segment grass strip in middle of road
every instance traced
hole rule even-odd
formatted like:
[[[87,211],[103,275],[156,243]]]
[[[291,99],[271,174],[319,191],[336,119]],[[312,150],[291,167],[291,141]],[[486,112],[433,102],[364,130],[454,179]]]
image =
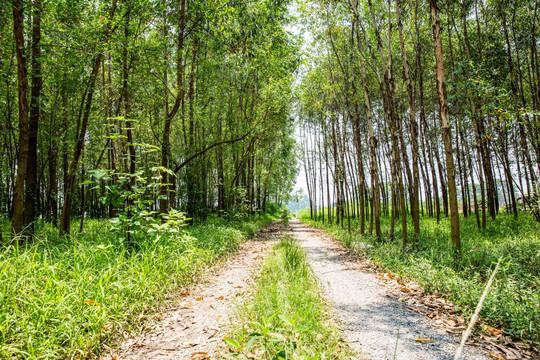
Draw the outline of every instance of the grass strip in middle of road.
[[[226,357],[248,359],[349,359],[352,352],[342,340],[337,327],[332,321],[328,308],[320,294],[320,290],[310,268],[303,250],[289,237],[284,237],[274,248],[272,253],[266,261],[261,274],[256,282],[252,298],[240,307],[229,336],[225,340],[229,352]]]

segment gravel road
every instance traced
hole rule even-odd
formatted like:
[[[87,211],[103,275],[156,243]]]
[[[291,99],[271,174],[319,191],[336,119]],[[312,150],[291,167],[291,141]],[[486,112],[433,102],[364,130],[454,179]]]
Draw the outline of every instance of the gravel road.
[[[343,331],[344,338],[359,355],[359,359],[382,360],[386,359],[407,360],[452,360],[459,342],[449,334],[430,326],[424,317],[408,309],[389,294],[383,286],[379,285],[375,274],[355,269],[343,253],[343,248],[323,232],[304,225],[297,218],[290,221],[292,235],[298,240],[306,252],[310,263],[327,299],[333,304],[336,316]],[[462,359],[471,360],[489,360],[478,348],[468,347]],[[436,341],[431,343],[421,343],[414,340],[420,337]]]

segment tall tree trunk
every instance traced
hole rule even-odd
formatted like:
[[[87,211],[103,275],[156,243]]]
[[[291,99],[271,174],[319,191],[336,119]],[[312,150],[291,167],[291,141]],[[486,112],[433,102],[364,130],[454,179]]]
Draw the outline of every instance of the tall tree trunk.
[[[392,172],[392,184],[393,188],[397,184],[397,189],[393,193],[392,199],[394,200],[396,193],[400,196],[400,200],[402,213],[405,213],[405,197],[403,189],[403,181],[401,167],[399,136],[400,127],[398,123],[399,120],[395,112],[395,103],[393,84],[392,55],[391,48],[391,22],[388,23],[388,56],[385,56],[379,29],[376,25],[376,19],[371,0],[368,1],[372,21],[374,28],[380,57],[384,72],[384,84],[380,84],[381,94],[382,94],[386,117],[390,131],[392,147],[392,154],[393,164],[390,165]],[[407,241],[407,227],[406,216],[402,220],[402,234],[403,246]],[[391,227],[391,237],[393,237],[393,225]],[[393,206],[393,214],[395,214],[396,206]],[[394,217],[392,215],[392,225]]]
[[[456,146],[456,150],[457,154],[456,155],[458,162],[459,178],[461,190],[462,206],[462,211],[465,219],[468,215],[467,211],[466,188],[466,174],[464,174],[464,166],[462,166],[462,161],[460,147],[459,132],[456,128],[455,136]]]
[[[167,170],[169,166],[170,152],[170,137],[172,120],[178,111],[183,100],[184,96],[183,79],[184,73],[183,56],[186,14],[186,0],[181,0],[180,15],[180,22],[178,31],[177,48],[177,61],[177,93],[174,105],[170,112],[166,113],[165,121],[162,139],[161,164],[162,168],[161,174],[160,193],[160,212],[163,214],[168,212],[169,208],[169,198],[168,191],[170,186],[169,183]]]
[[[58,194],[57,166],[58,158],[58,145],[56,140],[51,136],[51,140],[49,146],[49,153],[48,155],[49,159],[48,166],[49,176],[49,180],[47,194],[47,212],[52,223],[56,228],[57,224]],[[55,122],[52,125],[52,133],[54,133],[56,129]]]
[[[34,223],[36,208],[36,200],[38,196],[37,181],[37,143],[38,129],[40,114],[42,81],[41,72],[41,49],[40,45],[41,37],[41,17],[42,7],[41,0],[34,0],[33,4],[32,25],[32,42],[31,47],[32,51],[31,74],[31,84],[32,82],[28,128],[28,159],[26,175],[26,185],[23,220],[26,231],[30,236],[33,236]]]
[[[378,239],[382,238],[382,232],[380,222],[380,200],[377,161],[376,157],[377,141],[374,132],[372,118],[371,105],[367,80],[365,61],[363,57],[363,44],[359,29],[360,25],[359,21],[359,16],[357,10],[357,2],[355,2],[355,14],[356,30],[357,44],[359,56],[359,63],[360,67],[366,115],[366,120],[368,125],[368,129],[370,150],[370,168],[371,190],[371,194],[373,201],[373,209],[372,214],[375,225],[375,231]]]
[[[128,62],[129,53],[128,49],[129,45],[131,10],[132,5],[130,1],[124,1],[127,7],[126,12],[124,17],[125,21],[124,28],[124,43],[122,59],[122,70],[124,108],[127,149],[126,159],[128,160],[128,171],[130,175],[126,185],[128,194],[125,203],[127,210],[127,218],[131,220],[134,204],[134,200],[133,187],[135,183],[136,155],[133,134],[133,125],[131,121],[131,101],[129,85],[129,74],[130,62]],[[131,246],[131,229],[128,227],[126,236],[127,244]]]
[[[408,97],[411,141],[412,145],[412,163],[413,171],[411,185],[413,189],[411,200],[411,212],[412,216],[414,233],[416,238],[418,235],[420,230],[419,213],[419,179],[418,156],[418,151],[416,113],[414,102],[414,94],[405,47],[402,25],[400,17],[400,13],[399,0],[395,0],[395,10],[399,36],[404,75],[405,77]]]
[[[470,174],[471,179],[471,183],[473,194],[475,214],[478,228],[481,228],[481,224],[480,219],[478,202],[477,197],[476,186],[474,180],[474,172],[473,163],[471,158],[472,156],[470,152],[468,147],[467,142],[465,142],[465,146]],[[484,219],[485,217],[485,210],[484,212]]]
[[[219,145],[217,151],[217,171],[218,203],[218,216],[221,216],[226,207],[225,196],[225,181],[224,177],[223,154],[223,145]],[[222,122],[220,118],[218,128],[220,140],[222,139]],[[261,205],[264,209],[265,204]]]
[[[452,242],[457,252],[461,253],[460,229],[458,209],[453,155],[452,150],[452,140],[450,126],[448,120],[448,104],[445,90],[443,61],[441,33],[436,0],[430,0],[430,6],[434,40],[435,44],[435,54],[437,82],[437,90],[439,101],[439,112],[442,129],[442,133],[445,149],[450,208],[451,226]]]
[[[506,42],[508,62],[510,81],[514,104],[514,108],[516,113],[518,126],[522,127],[522,122],[518,106],[519,102],[518,97],[517,86],[514,71],[514,67],[510,44],[509,36],[506,21],[506,14],[499,3],[499,10],[502,16],[502,23]],[[503,165],[507,179],[507,184],[510,188],[510,192],[509,195],[511,199],[511,204],[514,216],[517,217],[518,215],[514,192],[513,189],[512,175],[506,171],[509,164],[508,154],[506,151],[501,154],[504,158],[502,162],[506,162]],[[521,137],[522,142],[521,145],[523,149],[527,149],[527,144],[525,138]],[[507,131],[504,130],[504,134],[507,135]]]
[[[188,142],[186,145],[186,153],[190,153],[194,150],[195,136],[194,100],[195,88],[195,77],[196,59],[198,47],[198,41],[196,38],[193,44],[190,75],[189,76],[189,89],[188,93],[189,103],[189,119],[188,138]],[[195,214],[200,206],[200,201],[196,187],[198,179],[198,175],[195,170],[199,167],[194,162],[190,162],[187,166],[185,183],[187,187],[187,213],[191,216]],[[249,159],[248,161],[248,168],[249,166]]]
[[[15,237],[22,233],[23,227],[23,214],[24,202],[25,182],[27,169],[29,148],[28,121],[28,99],[27,95],[28,89],[26,56],[24,52],[24,26],[23,5],[21,0],[12,0],[14,29],[15,44],[17,63],[18,95],[19,107],[19,153],[17,167],[17,175],[13,192],[12,219],[11,217],[12,236]]]

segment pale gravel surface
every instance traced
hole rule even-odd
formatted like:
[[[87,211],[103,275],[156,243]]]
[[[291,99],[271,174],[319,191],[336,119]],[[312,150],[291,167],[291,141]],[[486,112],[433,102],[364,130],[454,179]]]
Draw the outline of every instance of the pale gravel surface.
[[[343,252],[343,248],[323,232],[307,226],[293,218],[290,223],[292,229],[291,233],[299,242],[307,254],[308,259],[324,291],[324,297],[332,303],[343,333],[344,338],[357,353],[360,359],[381,360],[385,359],[408,360],[452,360],[459,342],[449,334],[430,326],[425,317],[410,310],[391,295],[383,286],[379,285],[375,274],[355,269]],[[468,346],[462,359],[471,360],[490,360],[481,350]],[[434,343],[423,344],[413,340],[419,337],[434,339]],[[396,341],[399,329],[399,338],[396,351]]]
[[[108,351],[100,359],[105,360],[127,360],[166,359],[170,360],[201,359],[214,358],[218,345],[222,342],[223,326],[229,324],[229,318],[238,303],[244,300],[243,293],[249,289],[253,281],[253,273],[261,268],[262,262],[270,252],[271,247],[276,243],[283,228],[282,222],[275,222],[257,234],[255,238],[244,243],[236,254],[223,264],[218,266],[210,276],[186,295],[179,299],[177,307],[166,311],[153,325],[153,330],[134,338],[127,339],[116,348]]]

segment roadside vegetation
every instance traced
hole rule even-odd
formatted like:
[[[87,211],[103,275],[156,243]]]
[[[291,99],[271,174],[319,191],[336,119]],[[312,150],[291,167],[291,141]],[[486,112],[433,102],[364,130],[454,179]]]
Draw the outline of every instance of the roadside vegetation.
[[[332,322],[327,306],[321,297],[320,292],[302,249],[289,237],[284,237],[266,261],[261,274],[256,283],[253,296],[247,303],[238,309],[238,314],[231,333],[225,340],[230,352],[225,357],[244,359],[250,358],[265,359],[349,359],[351,352],[347,346],[341,339],[337,328]]]
[[[35,359],[62,359],[83,358],[102,350],[102,344],[112,341],[122,334],[140,331],[148,314],[152,315],[156,308],[174,300],[173,294],[192,283],[221,256],[236,249],[240,243],[276,218],[270,215],[261,215],[237,220],[210,218],[205,224],[188,226],[182,221],[175,222],[165,230],[137,239],[137,246],[126,244],[125,239],[110,229],[115,225],[105,220],[87,220],[85,231],[79,234],[72,228],[72,238],[59,237],[57,230],[49,224],[41,223],[36,227],[34,241],[19,246],[16,241],[0,247],[0,359],[30,358]],[[6,220],[2,225],[8,232],[9,226]]]
[[[467,316],[471,315],[479,299],[491,272],[499,258],[503,258],[499,272],[482,310],[481,315],[490,325],[500,329],[512,337],[533,343],[537,348],[540,344],[540,271],[540,226],[529,214],[521,214],[519,219],[503,214],[499,215],[496,220],[489,222],[485,230],[477,229],[475,220],[471,217],[460,219],[463,244],[463,252],[458,262],[454,259],[452,246],[449,242],[450,232],[449,219],[443,217],[438,225],[433,218],[423,218],[421,222],[421,230],[417,241],[411,242],[405,250],[400,241],[401,235],[397,229],[393,242],[389,237],[390,219],[382,218],[383,239],[378,242],[375,236],[361,236],[358,219],[351,219],[351,232],[339,225],[326,222],[311,220],[308,212],[301,212],[300,217],[303,222],[327,231],[346,246],[370,258],[380,265],[400,275],[414,279],[429,293],[438,292],[450,300]]]
[[[538,53],[536,42],[523,41],[525,33],[539,35],[535,16],[528,10],[533,2],[473,1],[373,1],[351,1],[330,6],[320,1],[309,2],[300,12],[305,18],[305,29],[314,39],[309,45],[310,61],[297,85],[299,136],[310,214],[304,214],[304,221],[327,230],[348,246],[362,252],[390,270],[415,279],[429,291],[442,293],[468,314],[477,304],[487,279],[501,257],[501,267],[481,314],[491,324],[514,338],[540,343],[540,224],[540,123],[538,119],[540,99],[532,89],[540,89],[540,77],[527,82],[532,53]],[[505,346],[507,337],[500,334],[489,338],[498,346]]]

